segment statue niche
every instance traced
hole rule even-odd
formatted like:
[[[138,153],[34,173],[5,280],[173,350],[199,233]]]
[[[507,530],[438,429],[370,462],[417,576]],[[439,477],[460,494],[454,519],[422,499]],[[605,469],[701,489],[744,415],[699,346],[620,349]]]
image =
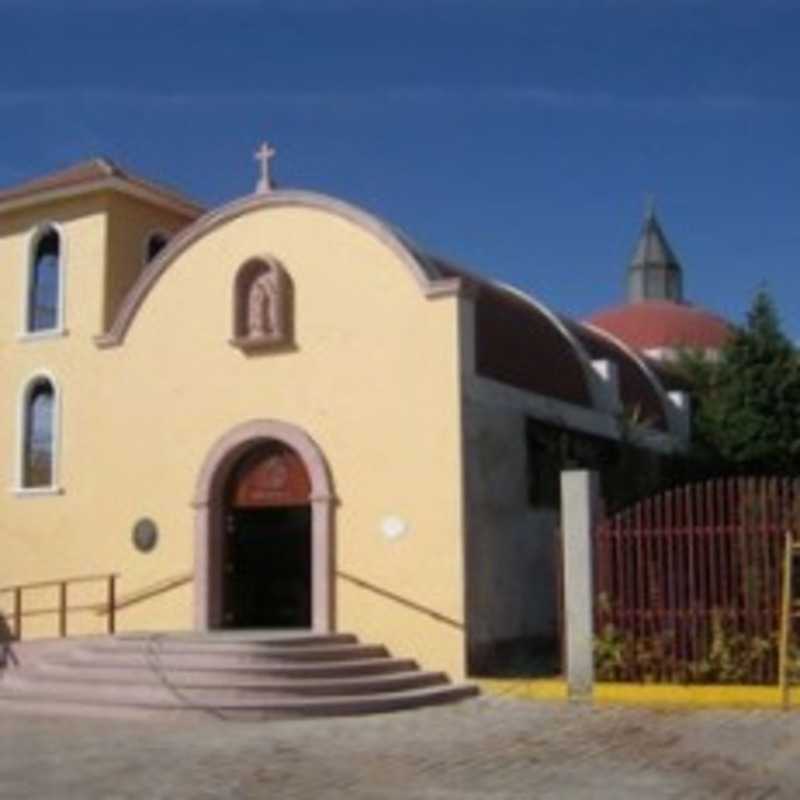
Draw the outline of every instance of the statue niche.
[[[291,345],[292,300],[292,286],[288,275],[281,265],[273,258],[253,258],[241,266],[235,279],[233,305],[233,336],[231,344],[245,351],[275,348]]]

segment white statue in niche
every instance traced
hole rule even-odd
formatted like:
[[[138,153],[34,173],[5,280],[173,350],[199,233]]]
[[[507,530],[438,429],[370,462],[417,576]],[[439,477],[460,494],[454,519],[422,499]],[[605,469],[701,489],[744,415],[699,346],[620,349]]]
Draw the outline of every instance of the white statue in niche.
[[[251,338],[264,338],[273,332],[272,319],[271,319],[273,303],[274,286],[268,273],[263,273],[254,280],[250,286],[247,307],[247,314],[246,335]]]
[[[230,343],[241,349],[249,351],[285,346],[292,342],[293,294],[291,280],[281,265],[275,259],[258,257],[246,262],[239,270],[234,284],[233,325],[233,337]]]

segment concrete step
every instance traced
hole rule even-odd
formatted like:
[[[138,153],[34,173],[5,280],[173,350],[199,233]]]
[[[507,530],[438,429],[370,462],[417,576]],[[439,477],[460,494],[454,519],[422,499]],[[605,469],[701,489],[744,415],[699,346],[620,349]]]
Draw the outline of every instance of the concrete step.
[[[215,631],[211,632],[125,633],[111,636],[88,637],[82,641],[86,645],[100,647],[134,648],[157,643],[164,648],[213,650],[220,649],[251,649],[281,647],[287,648],[294,647],[358,644],[357,636],[348,633],[326,634],[292,631],[266,631],[258,629],[255,630]]]
[[[244,677],[249,677],[257,680],[271,678],[303,679],[322,678],[343,678],[418,670],[418,665],[414,660],[388,657],[379,659],[290,663],[286,662],[266,665],[244,666],[212,666],[195,664],[187,666],[166,666],[161,662],[131,665],[122,661],[110,664],[88,661],[79,662],[51,657],[29,665],[26,669],[33,669],[55,675],[73,675],[82,680],[137,680],[156,671],[181,680],[204,680],[217,683],[227,678],[237,680]]]
[[[141,672],[135,675],[89,676],[77,675],[67,671],[61,673],[31,668],[7,673],[0,685],[4,689],[38,690],[44,692],[80,691],[84,687],[90,692],[111,690],[120,694],[154,687],[160,690],[166,687],[184,692],[213,692],[236,695],[250,693],[284,695],[362,694],[372,692],[388,692],[448,683],[445,673],[415,670],[351,677],[294,678],[246,675],[233,676],[226,672],[211,676],[186,674],[176,675],[153,672]]]
[[[0,673],[0,710],[46,713],[136,717],[210,715],[223,719],[266,719],[286,717],[376,713],[462,699],[476,694],[475,686],[452,686],[443,673],[421,671],[413,660],[392,657],[382,645],[361,644],[350,634],[319,635],[307,632],[241,631],[218,634],[133,634],[25,643],[8,669]]]
[[[129,702],[98,697],[91,702],[66,694],[43,697],[35,692],[0,689],[0,711],[35,714],[60,714],[86,716],[119,716],[135,718],[165,717],[174,718],[204,718],[213,717],[226,720],[258,720],[380,713],[412,709],[462,700],[476,695],[478,690],[474,686],[449,684],[444,686],[428,687],[388,693],[377,693],[365,696],[335,696],[320,698],[263,698],[235,700],[205,704],[184,701],[174,697],[170,700],[160,701],[148,700]]]
[[[311,646],[348,645],[359,644],[353,634],[316,634],[305,631],[268,631],[256,630],[216,631],[208,633],[194,632],[177,632],[157,633],[143,632],[63,638],[43,639],[13,643],[13,650],[22,662],[31,657],[39,658],[45,654],[63,655],[78,649],[122,652],[158,648],[166,650],[219,653],[232,652],[258,653],[273,647],[278,647],[284,650]]]
[[[55,660],[68,660],[76,664],[89,662],[107,665],[121,664],[132,665],[147,665],[156,662],[166,667],[196,666],[221,667],[249,666],[288,663],[359,660],[386,658],[389,652],[382,645],[364,644],[312,644],[304,646],[242,646],[232,649],[225,647],[203,648],[170,644],[169,648],[154,642],[142,646],[123,643],[118,645],[90,644],[78,644],[57,653],[52,651],[48,658]]]

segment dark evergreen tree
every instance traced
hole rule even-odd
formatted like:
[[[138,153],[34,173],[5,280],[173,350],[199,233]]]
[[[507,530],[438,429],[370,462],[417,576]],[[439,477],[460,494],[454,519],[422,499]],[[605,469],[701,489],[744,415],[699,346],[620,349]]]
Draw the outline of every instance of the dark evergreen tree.
[[[693,424],[694,456],[715,472],[741,473],[775,473],[792,474],[800,472],[800,364],[795,347],[782,332],[774,304],[766,291],[760,289],[754,300],[745,325],[737,330],[723,349],[719,362],[713,363],[691,356],[683,360],[683,367],[693,384]]]

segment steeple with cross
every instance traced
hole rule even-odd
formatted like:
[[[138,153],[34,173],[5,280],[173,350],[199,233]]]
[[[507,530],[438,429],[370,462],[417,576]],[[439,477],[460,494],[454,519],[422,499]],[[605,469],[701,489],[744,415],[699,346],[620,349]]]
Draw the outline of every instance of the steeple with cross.
[[[254,155],[255,160],[259,162],[260,166],[260,175],[256,187],[256,193],[265,193],[272,190],[272,182],[270,174],[270,161],[276,154],[276,150],[264,141]]]
[[[647,300],[671,301],[678,303],[683,303],[683,278],[681,265],[673,251],[656,217],[654,196],[650,194],[646,196],[645,217],[641,233],[628,269],[628,303],[634,303]]]

